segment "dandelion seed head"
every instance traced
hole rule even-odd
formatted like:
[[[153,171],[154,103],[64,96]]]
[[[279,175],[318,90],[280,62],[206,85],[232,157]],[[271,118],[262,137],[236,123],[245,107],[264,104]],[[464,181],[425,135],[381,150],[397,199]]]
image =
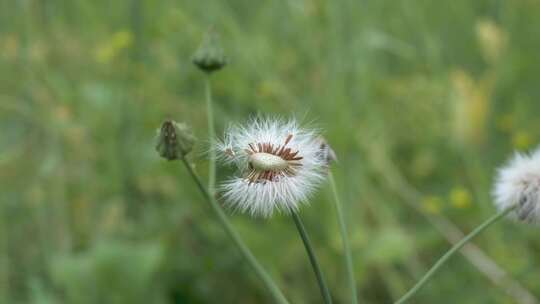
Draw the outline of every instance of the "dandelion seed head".
[[[302,202],[306,202],[311,194],[324,179],[326,161],[320,148],[317,131],[301,128],[295,120],[284,121],[279,119],[256,118],[251,120],[244,126],[232,126],[226,132],[224,140],[218,144],[218,148],[221,160],[235,165],[238,169],[238,174],[222,184],[221,189],[227,205],[240,211],[249,213],[254,216],[270,217],[274,211],[289,213],[293,211],[297,211]]]
[[[511,218],[529,223],[536,223],[540,222],[540,148],[530,154],[516,153],[508,163],[499,169],[493,191],[496,206],[499,210],[503,210],[515,205],[517,205],[516,209],[509,214]]]

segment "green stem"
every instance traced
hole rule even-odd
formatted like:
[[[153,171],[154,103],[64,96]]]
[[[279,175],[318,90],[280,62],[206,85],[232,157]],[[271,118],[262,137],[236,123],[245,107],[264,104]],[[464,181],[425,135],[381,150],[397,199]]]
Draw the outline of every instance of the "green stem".
[[[213,110],[213,106],[211,88],[210,74],[206,74],[205,85],[206,105],[207,109],[208,131],[209,140],[210,144],[209,159],[209,173],[208,190],[210,194],[214,195],[215,191],[216,169],[216,162],[215,139],[215,132]]]
[[[332,302],[331,296],[327,286],[324,279],[321,269],[316,257],[309,238],[300,217],[296,212],[292,212],[292,217],[303,242],[308,255],[309,259],[314,271],[321,293],[326,304],[331,304]]]
[[[287,304],[289,303],[285,297],[271,278],[270,276],[259,263],[247,246],[244,243],[228,219],[220,205],[219,205],[215,199],[205,187],[203,183],[192,167],[186,159],[182,158],[183,163],[199,189],[203,195],[209,202],[213,210],[216,214],[228,235],[229,235],[255,272],[264,283],[274,298],[275,302],[281,304]]]
[[[9,241],[8,236],[6,232],[7,222],[8,219],[6,215],[4,206],[0,206],[0,302],[5,303],[9,303],[10,293],[10,289],[12,283],[9,280],[10,272],[9,274],[10,267],[8,249]]]
[[[351,304],[358,304],[357,295],[356,282],[354,274],[354,270],[350,246],[348,236],[347,227],[345,222],[340,200],[337,189],[336,185],[335,180],[331,171],[328,172],[329,180],[331,188],[334,198],[335,207],[338,219],[345,257],[346,266],[348,275],[348,279],[351,291]]]
[[[502,218],[510,212],[516,208],[516,205],[513,206],[499,212],[488,219],[483,223],[476,228],[461,240],[457,243],[434,264],[428,272],[423,276],[421,280],[417,282],[415,286],[411,289],[401,298],[394,304],[400,304],[404,303],[408,300],[425,285],[440,268],[456,253],[465,245],[472,239],[483,231],[490,226]]]

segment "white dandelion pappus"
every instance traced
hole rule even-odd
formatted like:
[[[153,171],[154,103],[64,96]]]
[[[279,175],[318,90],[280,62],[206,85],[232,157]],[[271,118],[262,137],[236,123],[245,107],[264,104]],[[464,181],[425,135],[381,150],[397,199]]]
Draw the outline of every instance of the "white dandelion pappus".
[[[509,214],[510,219],[511,218],[529,223],[540,222],[540,149],[537,150],[531,154],[516,153],[512,159],[504,166],[499,169],[494,188],[493,194],[497,208],[502,211],[515,205],[516,209]]]
[[[226,132],[224,142],[220,143],[218,147],[221,158],[236,165],[239,170],[239,175],[232,177],[220,186],[227,205],[243,212],[247,212],[254,216],[270,217],[275,210],[288,213],[297,211],[301,202],[307,202],[310,195],[324,179],[326,162],[320,149],[317,132],[300,128],[295,120],[285,121],[274,119],[257,118],[250,120],[246,126],[232,126]]]

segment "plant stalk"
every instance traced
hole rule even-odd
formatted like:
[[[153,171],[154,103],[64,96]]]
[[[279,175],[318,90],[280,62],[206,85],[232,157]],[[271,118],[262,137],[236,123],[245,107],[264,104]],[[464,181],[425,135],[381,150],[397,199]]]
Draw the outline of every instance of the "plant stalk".
[[[358,300],[354,270],[351,251],[349,243],[347,227],[345,221],[343,213],[340,199],[338,193],[336,185],[335,180],[331,171],[329,169],[328,175],[331,188],[334,199],[334,203],[337,215],[342,240],[346,266],[348,275],[348,279],[351,291],[351,304],[357,304]]]
[[[325,304],[331,304],[332,302],[331,296],[328,288],[325,282],[324,277],[317,259],[316,257],[309,238],[300,217],[296,212],[292,212],[292,217],[295,223],[297,229],[299,233],[304,245],[317,280]]]
[[[274,282],[270,276],[259,263],[247,246],[244,243],[228,219],[220,205],[217,202],[214,197],[205,187],[202,181],[185,158],[182,158],[183,163],[199,189],[203,195],[208,201],[213,209],[228,235],[229,235],[255,272],[264,283],[273,297],[276,303],[283,304],[289,304],[289,303],[283,294]]]
[[[215,138],[214,116],[213,113],[213,105],[211,87],[211,82],[210,75],[208,72],[205,78],[205,88],[206,104],[207,112],[208,130],[208,134],[210,146],[209,157],[208,190],[211,195],[215,194],[216,168],[216,161]]]
[[[476,236],[493,224],[502,218],[510,212],[516,208],[516,205],[513,206],[499,212],[488,219],[483,223],[476,228],[461,240],[457,243],[436,262],[426,274],[422,277],[420,281],[403,296],[399,300],[394,303],[397,304],[403,304],[408,300],[422,288],[433,276],[447,261],[465,245]]]

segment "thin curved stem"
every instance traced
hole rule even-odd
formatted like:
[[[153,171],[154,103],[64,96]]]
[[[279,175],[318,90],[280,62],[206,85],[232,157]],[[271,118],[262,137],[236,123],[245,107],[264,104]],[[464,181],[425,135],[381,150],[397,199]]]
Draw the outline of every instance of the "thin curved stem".
[[[351,304],[357,304],[358,302],[355,276],[354,275],[354,270],[351,251],[349,243],[347,227],[345,221],[341,205],[341,201],[339,197],[336,185],[335,180],[331,171],[329,170],[328,176],[332,192],[334,199],[334,203],[337,215],[342,240],[346,266],[348,275],[348,279],[351,291]]]
[[[395,304],[400,304],[404,303],[408,300],[425,285],[440,268],[456,253],[468,242],[487,228],[502,218],[510,212],[516,208],[516,205],[513,206],[499,212],[488,219],[483,223],[476,228],[461,240],[457,243],[436,262],[426,274],[417,282],[415,286],[408,291],[402,298],[395,302]]]
[[[296,212],[292,212],[292,217],[303,242],[316,277],[323,299],[326,304],[331,304],[332,302],[331,296],[327,286],[325,282],[323,274],[313,249],[311,243],[300,217]]]
[[[182,158],[183,163],[199,189],[205,198],[207,199],[227,233],[231,238],[242,254],[246,259],[255,272],[264,283],[273,297],[276,303],[283,304],[289,304],[286,298],[266,271],[259,263],[247,246],[244,243],[228,219],[220,205],[219,205],[215,199],[205,187],[203,183],[192,167],[186,159]]]
[[[213,105],[211,89],[211,85],[210,74],[207,74],[205,78],[205,87],[206,103],[207,113],[208,129],[208,133],[210,145],[209,157],[208,190],[212,195],[215,193],[216,167],[215,135],[214,119],[213,110]]]

